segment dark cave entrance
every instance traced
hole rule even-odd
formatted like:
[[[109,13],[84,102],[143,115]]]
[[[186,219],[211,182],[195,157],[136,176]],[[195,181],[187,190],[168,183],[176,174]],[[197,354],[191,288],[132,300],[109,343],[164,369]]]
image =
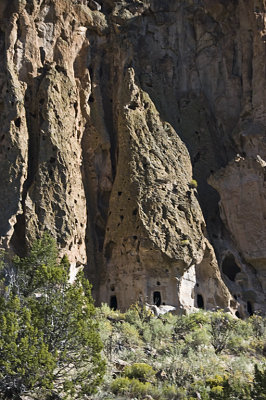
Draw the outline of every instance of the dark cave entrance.
[[[114,295],[113,294],[110,298],[110,308],[115,311],[117,310],[117,297]]]
[[[201,294],[197,294],[197,307],[201,309],[204,309],[204,300],[202,295]]]
[[[252,316],[254,314],[252,305],[250,301],[247,301],[247,311],[250,316]]]
[[[155,291],[153,294],[153,300],[154,304],[158,307],[160,306],[162,302],[161,297],[161,293],[159,291]]]
[[[235,281],[236,274],[240,272],[241,272],[241,270],[236,263],[235,260],[234,256],[231,254],[225,257],[222,263],[222,271],[231,281]]]

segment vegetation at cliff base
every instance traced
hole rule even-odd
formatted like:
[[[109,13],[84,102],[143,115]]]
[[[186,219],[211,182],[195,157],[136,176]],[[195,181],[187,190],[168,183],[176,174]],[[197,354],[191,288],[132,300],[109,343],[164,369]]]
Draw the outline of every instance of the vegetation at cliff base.
[[[133,306],[125,313],[112,310],[106,305],[102,305],[97,311],[101,336],[104,344],[104,352],[107,362],[107,372],[98,393],[91,398],[96,400],[105,399],[190,400],[194,399],[209,400],[266,400],[266,319],[258,315],[254,315],[246,320],[235,319],[229,314],[222,311],[212,312],[199,311],[190,315],[182,316],[167,314],[156,318],[150,311],[138,304]]]
[[[136,399],[157,400],[266,400],[266,321],[261,315],[254,315],[246,320],[240,320],[223,311],[211,312],[200,311],[184,316],[168,314],[157,317],[140,304],[135,304],[125,313],[112,310],[105,304],[98,308],[94,307],[89,283],[80,273],[73,284],[69,283],[69,262],[65,256],[59,262],[55,241],[46,233],[42,238],[34,243],[28,257],[9,260],[4,255],[1,263],[0,300],[0,399],[23,400],[57,400],[61,399],[122,400]]]

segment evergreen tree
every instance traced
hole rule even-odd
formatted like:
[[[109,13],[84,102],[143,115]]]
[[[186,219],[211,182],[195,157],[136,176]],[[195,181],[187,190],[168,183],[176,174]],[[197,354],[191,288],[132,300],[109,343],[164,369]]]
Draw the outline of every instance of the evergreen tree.
[[[66,256],[57,264],[57,252],[55,241],[46,233],[42,238],[34,243],[28,257],[23,259],[16,257],[12,267],[2,266],[4,293],[0,301],[0,393],[4,398],[19,399],[22,394],[33,394],[39,398],[45,398],[51,394],[56,395],[60,398],[81,398],[83,394],[89,394],[94,392],[101,381],[105,370],[105,365],[101,358],[102,344],[99,337],[94,305],[91,295],[91,286],[80,272],[74,284],[68,283],[69,271],[69,263]]]
[[[254,378],[254,382],[252,394],[254,399],[259,400],[266,400],[266,370],[265,365],[264,363],[264,368],[259,369],[258,365],[255,364]]]

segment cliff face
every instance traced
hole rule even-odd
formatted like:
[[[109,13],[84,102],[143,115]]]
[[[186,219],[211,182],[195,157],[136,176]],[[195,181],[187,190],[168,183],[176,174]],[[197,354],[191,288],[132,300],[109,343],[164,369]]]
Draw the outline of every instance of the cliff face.
[[[266,284],[266,213],[265,184],[266,148],[265,81],[266,0],[168,0],[107,0],[96,2],[92,0],[2,0],[0,6],[0,46],[2,55],[0,59],[1,121],[0,144],[0,233],[2,246],[23,255],[31,241],[47,229],[57,240],[62,254],[67,254],[72,264],[73,278],[77,267],[84,265],[93,285],[96,299],[124,309],[140,298],[149,302],[172,304],[181,309],[224,307],[243,316],[256,310],[265,310],[263,288]]]

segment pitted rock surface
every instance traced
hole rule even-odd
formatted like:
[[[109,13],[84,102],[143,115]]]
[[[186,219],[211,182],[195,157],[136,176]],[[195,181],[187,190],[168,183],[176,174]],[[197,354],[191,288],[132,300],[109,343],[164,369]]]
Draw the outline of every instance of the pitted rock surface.
[[[233,2],[210,0],[120,0],[12,0],[2,0],[0,6],[0,50],[0,94],[1,125],[0,140],[0,226],[1,246],[12,253],[26,254],[29,244],[47,230],[57,239],[61,255],[67,254],[71,262],[72,280],[79,267],[83,266],[94,287],[94,295],[98,303],[103,301],[124,310],[137,300],[175,305],[179,312],[188,312],[200,307],[208,309],[222,307],[243,317],[257,310],[265,311],[264,289],[266,284],[265,175],[266,155],[265,138],[266,126],[265,103],[266,99],[265,60],[266,27],[265,0],[252,0]]]

